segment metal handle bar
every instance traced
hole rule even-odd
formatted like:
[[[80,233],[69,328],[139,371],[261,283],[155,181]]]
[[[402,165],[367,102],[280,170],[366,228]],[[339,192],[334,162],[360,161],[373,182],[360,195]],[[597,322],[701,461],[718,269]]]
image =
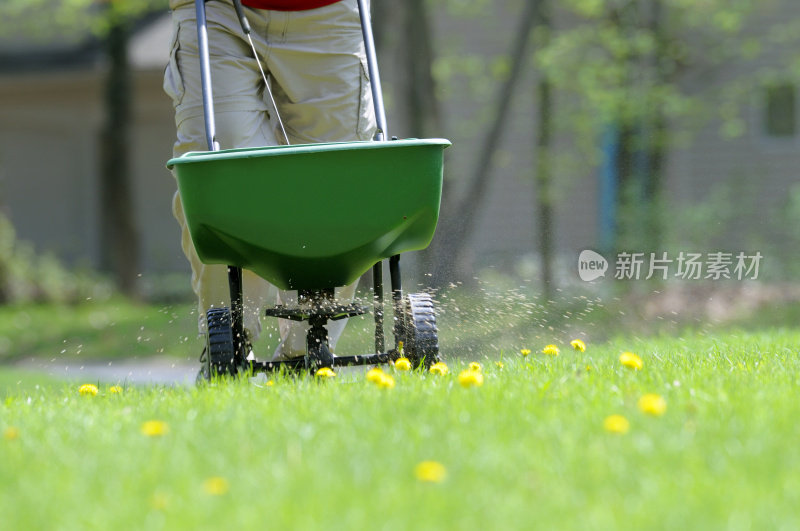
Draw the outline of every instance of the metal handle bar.
[[[218,151],[220,147],[216,139],[216,131],[214,115],[213,98],[211,79],[208,43],[208,37],[207,24],[204,0],[195,0],[197,34],[198,46],[200,61],[202,94],[207,145],[209,151]]]
[[[366,7],[365,0],[357,0],[364,42],[371,88],[375,110],[376,120],[378,129],[374,138],[379,141],[388,139],[388,130],[382,93],[374,41],[368,9]]]
[[[205,8],[205,0],[195,0],[198,45],[200,60],[202,93],[207,144],[210,151],[218,151],[220,147],[216,139],[216,131],[208,45],[208,39],[207,22]],[[366,56],[377,126],[377,130],[374,140],[388,140],[388,129],[373,36],[369,14],[364,0],[357,0]],[[235,5],[242,26],[249,28],[239,6]]]

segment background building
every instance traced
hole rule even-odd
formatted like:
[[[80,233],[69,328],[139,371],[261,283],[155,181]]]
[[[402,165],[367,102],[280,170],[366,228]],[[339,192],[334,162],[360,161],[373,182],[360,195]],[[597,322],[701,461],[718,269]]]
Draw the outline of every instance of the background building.
[[[800,5],[786,0],[771,2],[757,14],[748,18],[737,39],[751,39],[759,51],[746,59],[725,60],[707,69],[695,63],[682,72],[678,82],[700,110],[696,118],[670,123],[671,143],[665,155],[659,210],[647,214],[666,220],[659,248],[666,250],[695,246],[708,250],[762,250],[782,259],[772,269],[776,276],[788,276],[799,245],[791,220],[800,221],[797,79],[798,52],[793,38],[778,38],[779,30],[800,17]],[[99,43],[79,28],[70,36],[0,39],[0,208],[11,219],[19,238],[33,242],[38,250],[52,250],[69,263],[99,267],[103,262],[99,189],[100,133],[104,118],[104,84],[108,69]],[[161,89],[163,70],[168,59],[171,25],[168,12],[145,18],[137,27],[129,46],[134,98],[130,131],[132,199],[139,240],[139,269],[145,278],[189,270],[180,249],[178,228],[170,212],[175,183],[164,163],[170,158],[175,131],[171,103]],[[435,4],[432,22],[442,119],[441,135],[454,141],[447,153],[448,194],[459,197],[475,165],[503,75],[491,73],[503,67],[522,8],[514,1],[492,3],[490,19],[477,14],[454,14],[451,4]],[[491,166],[490,184],[478,210],[455,214],[476,218],[460,267],[468,272],[492,268],[504,273],[535,276],[538,270],[537,199],[534,183],[537,106],[534,90],[540,74],[528,60]],[[562,129],[555,140],[553,234],[559,263],[571,264],[583,248],[618,250],[625,242],[607,246],[607,218],[614,205],[602,199],[603,162],[582,155]],[[389,32],[381,38],[380,59],[392,135],[413,136],[401,93],[405,80],[402,37]],[[730,102],[718,99],[725,85],[740,88]],[[557,108],[570,105],[572,96],[562,91],[553,97]],[[555,17],[556,24],[568,27],[575,22],[568,16]],[[557,277],[575,276],[573,271],[557,267]],[[692,47],[692,28],[680,40]],[[742,84],[749,77],[759,83]]]

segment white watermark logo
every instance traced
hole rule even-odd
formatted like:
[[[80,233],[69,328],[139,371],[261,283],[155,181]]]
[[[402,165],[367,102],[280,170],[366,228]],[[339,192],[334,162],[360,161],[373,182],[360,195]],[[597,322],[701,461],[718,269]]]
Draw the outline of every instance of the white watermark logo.
[[[666,252],[655,253],[633,252],[621,252],[616,255],[614,265],[614,278],[618,280],[640,280],[677,278],[684,280],[719,280],[723,279],[746,280],[757,280],[759,273],[759,268],[763,257],[759,251],[752,254],[742,252],[721,252],[697,253],[680,251],[677,256],[671,256]],[[605,275],[609,263],[602,255],[590,250],[584,250],[579,254],[578,267],[579,278],[584,281],[591,281]]]
[[[591,281],[596,279],[599,277],[604,277],[605,273],[608,268],[608,262],[603,256],[591,250],[585,250],[580,253],[578,261],[578,270],[581,280],[586,281]]]

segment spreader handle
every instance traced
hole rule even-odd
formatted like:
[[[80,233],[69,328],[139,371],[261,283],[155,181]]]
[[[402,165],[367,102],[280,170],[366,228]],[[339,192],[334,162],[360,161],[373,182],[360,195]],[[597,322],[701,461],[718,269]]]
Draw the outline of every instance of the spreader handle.
[[[251,29],[247,18],[244,12],[242,7],[241,0],[233,0],[234,7],[240,22],[241,27],[245,35],[249,35],[251,33]]]
[[[207,24],[204,0],[195,0],[196,16],[197,35],[201,75],[201,81],[204,117],[206,132],[206,138],[209,151],[218,151],[220,147],[216,139],[216,132],[214,115],[213,96],[210,69]]]
[[[358,5],[362,30],[363,35],[372,95],[378,129],[373,140],[383,141],[389,138],[379,73],[369,12],[365,4],[365,0],[358,0]]]

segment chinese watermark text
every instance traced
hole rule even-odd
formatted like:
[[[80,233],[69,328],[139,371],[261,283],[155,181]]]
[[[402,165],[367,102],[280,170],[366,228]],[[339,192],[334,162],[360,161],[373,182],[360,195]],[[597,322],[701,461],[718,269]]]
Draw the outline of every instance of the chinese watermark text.
[[[718,251],[705,253],[687,252],[681,251],[677,255],[666,252],[621,252],[616,255],[614,263],[614,278],[618,280],[647,280],[651,279],[666,280],[672,278],[684,280],[758,280],[760,266],[763,258],[760,252],[749,253],[743,252],[726,252]],[[605,275],[609,262],[600,254],[590,250],[585,250],[579,255],[578,272],[581,280],[590,281]]]

